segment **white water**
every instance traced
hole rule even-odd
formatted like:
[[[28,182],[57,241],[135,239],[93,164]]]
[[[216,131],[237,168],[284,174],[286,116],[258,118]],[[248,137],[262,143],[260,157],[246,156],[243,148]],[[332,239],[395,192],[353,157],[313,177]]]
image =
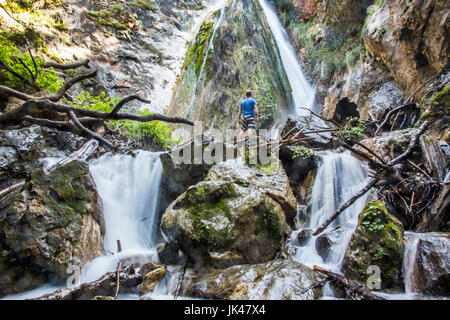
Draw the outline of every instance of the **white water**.
[[[292,95],[294,106],[294,114],[301,116],[306,116],[310,115],[308,111],[299,108],[305,108],[317,112],[316,97],[316,91],[307,80],[305,74],[287,33],[278,17],[275,9],[265,0],[260,0],[260,3],[263,9],[279,50],[283,66],[292,89]]]
[[[159,154],[145,151],[139,151],[136,157],[125,155],[116,155],[108,154],[90,163],[90,170],[96,184],[103,203],[103,210],[106,230],[104,240],[105,255],[95,259],[83,269],[81,282],[88,282],[97,279],[107,272],[114,270],[120,259],[126,258],[158,260],[155,249],[157,242],[156,237],[158,233],[157,216],[159,189],[162,176],[162,165],[159,158]],[[117,239],[121,242],[122,252],[113,255],[117,250]]]
[[[323,155],[315,180],[312,192],[312,197],[309,206],[309,216],[304,227],[314,230],[317,228],[329,217],[346,201],[350,198],[366,184],[368,180],[368,171],[364,164],[350,154],[349,150],[339,154],[328,150]],[[304,245],[297,248],[297,252],[295,260],[312,267],[315,264],[326,267],[339,273],[340,265],[353,232],[356,226],[359,214],[364,208],[367,196],[367,194],[358,199],[355,203],[345,210],[340,215],[324,232],[332,230],[339,225],[348,224],[353,226],[342,234],[338,242],[333,245],[328,256],[325,261],[317,252],[315,244],[318,236],[311,237]],[[298,232],[294,232],[291,240],[295,245]]]

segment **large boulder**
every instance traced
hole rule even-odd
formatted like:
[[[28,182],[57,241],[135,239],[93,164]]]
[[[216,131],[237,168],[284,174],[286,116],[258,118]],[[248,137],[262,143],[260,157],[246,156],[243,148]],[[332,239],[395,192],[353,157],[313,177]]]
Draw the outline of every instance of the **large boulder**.
[[[182,296],[212,299],[249,300],[309,300],[318,299],[322,294],[320,286],[302,293],[302,291],[320,280],[317,274],[312,270],[306,266],[295,261],[283,260],[274,260],[269,262],[255,265],[243,265],[233,266],[223,270],[210,270],[203,274],[186,274],[182,289]]]
[[[26,270],[38,270],[50,277],[63,280],[73,272],[73,268],[80,267],[103,252],[104,223],[101,202],[93,179],[90,174],[88,164],[82,161],[72,161],[47,174],[40,168],[33,171],[24,191],[16,194],[10,200],[9,205],[0,212],[0,241],[2,246],[8,250],[8,254],[16,260],[24,262],[20,265]],[[9,265],[2,264],[2,268],[9,270]],[[31,282],[30,286],[37,285]]]
[[[399,288],[403,288],[401,272],[403,257],[403,225],[394,217],[388,213],[384,204],[379,201],[373,201],[368,203],[359,216],[357,227],[351,239],[346,251],[342,264],[342,270],[347,277],[365,283],[370,275],[366,273],[369,266],[374,265],[379,267],[381,271],[381,289]]]
[[[414,286],[417,291],[426,294],[438,296],[450,296],[450,233],[444,233],[440,235],[436,234],[431,234],[420,238],[417,245],[417,252],[414,265]]]
[[[271,162],[264,166],[262,165],[248,166],[244,164],[241,158],[233,159],[220,163],[211,168],[205,180],[210,181],[224,181],[231,182],[246,187],[250,186],[260,191],[270,197],[280,205],[286,215],[288,222],[292,223],[297,213],[297,208],[296,200],[290,186],[285,170],[277,158],[272,157]]]
[[[218,267],[225,267],[236,264],[265,262],[274,258],[281,247],[287,231],[285,220],[285,215],[279,204],[266,194],[252,187],[245,187],[232,182],[218,181],[205,181],[192,186],[169,206],[162,218],[161,228],[165,239],[169,244],[178,246],[188,257],[191,262]]]

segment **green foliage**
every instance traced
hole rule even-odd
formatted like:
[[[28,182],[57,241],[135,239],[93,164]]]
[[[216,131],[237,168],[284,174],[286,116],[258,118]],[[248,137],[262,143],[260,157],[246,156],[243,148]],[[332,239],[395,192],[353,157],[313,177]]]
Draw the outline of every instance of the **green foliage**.
[[[292,159],[296,159],[298,158],[303,159],[307,159],[311,157],[312,156],[311,152],[308,148],[301,146],[296,146],[294,149],[292,157]]]
[[[109,122],[109,124],[116,126],[122,134],[130,136],[135,139],[147,142],[151,142],[156,146],[164,149],[177,142],[172,139],[172,129],[165,123],[159,121],[143,122],[139,122],[128,120],[114,120]],[[73,106],[101,112],[111,112],[120,99],[116,97],[108,97],[103,90],[97,97],[86,91],[82,91],[72,102],[68,101],[66,102]],[[137,112],[138,115],[148,115],[152,113],[147,110]]]
[[[151,140],[157,146],[165,149],[167,148],[176,142],[172,139],[172,129],[165,123],[159,121],[143,122],[138,122],[134,121],[126,120],[123,124],[124,133],[136,139],[141,140]],[[140,115],[148,115],[152,113],[147,110],[137,112]]]
[[[147,9],[153,11],[151,12],[156,12],[158,9],[151,1],[147,0],[148,1],[140,0],[137,0],[130,2],[130,5],[137,7],[141,9]]]
[[[365,21],[362,28],[361,29],[360,37],[362,38],[364,30],[368,27],[367,26],[368,22],[374,13],[380,8],[383,3],[384,0],[376,0],[374,5],[369,13],[366,17]]]
[[[377,203],[378,202],[371,202],[365,209],[361,215],[362,221],[362,225],[366,227],[369,231],[373,232],[377,232],[383,229],[385,227],[381,218],[384,214],[384,212]]]
[[[33,60],[29,53],[22,53],[13,43],[4,36],[0,35],[0,60],[7,65],[13,70],[25,78],[32,82],[33,80],[27,68],[34,74],[36,72]],[[55,93],[59,90],[63,82],[53,70],[44,70],[45,62],[36,57],[35,58],[36,66],[38,73],[36,80],[36,84],[42,89]],[[3,69],[0,73],[0,83],[1,83],[12,88],[19,89],[23,88],[23,84],[20,79]]]
[[[350,118],[345,124],[343,127],[339,129],[338,134],[344,138],[347,142],[355,142],[359,141],[363,139],[365,134],[366,128],[363,123],[360,119]]]
[[[111,8],[111,10],[120,12],[124,10],[124,6],[123,8],[122,4],[118,3],[116,4],[114,4]]]

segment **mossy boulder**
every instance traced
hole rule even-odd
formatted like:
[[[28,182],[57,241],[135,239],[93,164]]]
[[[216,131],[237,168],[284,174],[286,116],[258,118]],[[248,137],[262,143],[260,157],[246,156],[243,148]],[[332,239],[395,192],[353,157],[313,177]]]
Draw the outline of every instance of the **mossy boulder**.
[[[0,212],[0,225],[2,232],[0,240],[16,259],[28,263],[23,267],[38,268],[50,277],[63,280],[74,271],[67,271],[72,267],[80,267],[90,260],[103,253],[104,223],[101,202],[93,179],[90,174],[87,163],[77,160],[66,164],[47,174],[40,168],[33,171],[24,191],[13,196],[8,206]]]
[[[245,165],[241,158],[233,159],[217,164],[211,168],[204,180],[211,181],[229,181],[245,187],[250,186],[257,189],[270,197],[280,205],[286,216],[287,221],[292,225],[297,212],[297,208],[296,200],[292,191],[285,171],[278,158],[272,157],[271,162],[265,165],[258,164],[254,165]]]
[[[306,266],[298,262],[287,260],[274,260],[265,263],[249,265],[243,265],[233,266],[223,270],[209,270],[205,273],[199,274],[187,272],[183,284],[182,296],[212,299],[241,300],[310,300],[317,299],[323,294],[320,286],[305,292],[302,291],[320,280],[317,274],[312,270]]]
[[[144,276],[142,284],[140,291],[140,295],[144,295],[148,293],[153,292],[156,287],[158,284],[162,279],[166,273],[166,269],[163,267],[159,267],[149,272]]]
[[[262,192],[252,187],[244,187],[232,182],[218,181],[203,181],[191,187],[171,204],[163,215],[161,227],[165,239],[169,244],[178,246],[191,262],[221,268],[237,264],[266,262],[274,258],[281,247],[287,231],[284,212],[278,203]]]
[[[371,274],[366,273],[369,266],[374,265],[378,266],[381,271],[381,289],[388,289],[395,288],[399,289],[403,288],[403,284],[401,274],[403,255],[403,226],[396,218],[389,214],[384,204],[378,201],[369,202],[359,216],[357,227],[350,241],[342,263],[342,270],[347,277],[365,283]]]

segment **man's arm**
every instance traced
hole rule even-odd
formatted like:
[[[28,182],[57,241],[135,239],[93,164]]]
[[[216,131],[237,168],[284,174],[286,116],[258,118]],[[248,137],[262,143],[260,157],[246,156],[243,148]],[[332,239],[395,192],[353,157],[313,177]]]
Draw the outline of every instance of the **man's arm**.
[[[254,106],[255,117],[255,121],[258,122],[259,120],[259,110],[257,105]]]

